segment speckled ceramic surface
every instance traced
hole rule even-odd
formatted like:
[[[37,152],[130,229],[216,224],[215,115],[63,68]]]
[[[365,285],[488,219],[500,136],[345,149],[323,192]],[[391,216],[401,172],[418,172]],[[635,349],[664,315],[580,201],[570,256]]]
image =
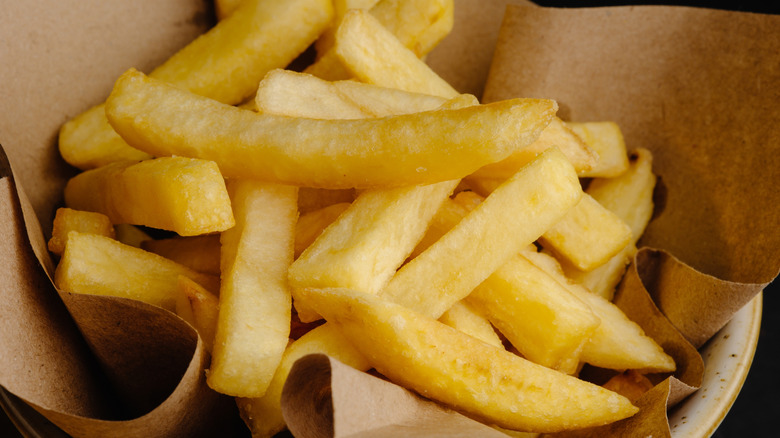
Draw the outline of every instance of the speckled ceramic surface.
[[[678,438],[711,436],[725,417],[733,404],[747,376],[756,348],[760,330],[762,311],[762,295],[761,293],[734,315],[732,320],[700,350],[705,364],[705,371],[701,388],[669,413],[669,422],[673,437]]]

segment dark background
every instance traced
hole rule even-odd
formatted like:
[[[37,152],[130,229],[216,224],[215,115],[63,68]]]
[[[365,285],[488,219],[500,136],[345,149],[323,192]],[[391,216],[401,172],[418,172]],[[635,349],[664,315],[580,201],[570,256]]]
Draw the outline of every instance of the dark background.
[[[780,281],[775,281],[764,291],[763,314],[757,350],[743,389],[723,422],[714,434],[712,438],[753,437],[768,437],[777,435],[777,429],[769,430],[773,423],[773,416],[780,416],[780,371],[773,365],[773,360],[777,358],[780,342],[780,302],[779,296]],[[780,1],[774,0],[752,1],[650,1],[646,2],[628,1],[590,1],[584,0],[556,1],[534,0],[540,6],[575,7],[608,6],[645,4],[698,6],[738,11],[780,14]],[[0,409],[0,436],[11,438],[15,435],[6,435],[11,428],[10,422]]]
[[[780,371],[772,361],[777,359],[780,343],[780,280],[775,280],[763,293],[763,315],[757,349],[745,383],[737,399],[726,417],[714,434],[712,438],[753,437],[765,437],[780,436],[774,423],[780,413]],[[647,4],[695,6],[746,12],[780,14],[780,1],[774,0],[752,1],[646,1],[556,1],[534,0],[538,4],[542,6],[573,7],[610,6]],[[780,145],[769,145],[780,151]],[[780,53],[777,57],[780,64]]]

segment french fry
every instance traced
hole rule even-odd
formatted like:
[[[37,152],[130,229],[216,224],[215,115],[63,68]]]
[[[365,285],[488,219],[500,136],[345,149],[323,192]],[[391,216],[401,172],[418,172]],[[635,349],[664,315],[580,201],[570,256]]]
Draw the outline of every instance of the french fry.
[[[566,158],[556,149],[549,149],[497,189],[467,216],[439,240],[401,268],[381,293],[383,297],[432,317],[437,318],[456,302],[462,299],[512,256],[535,240],[549,227],[558,221],[579,201],[582,193],[576,173]]]
[[[374,296],[344,289],[306,289],[303,293],[307,295],[314,308],[339,329],[379,372],[393,381],[499,427],[535,432],[554,432],[566,429],[601,425],[631,416],[638,411],[627,399],[611,391],[539,365],[471,337],[412,310]]]
[[[631,242],[631,229],[616,215],[602,206],[588,194],[584,194],[576,206],[569,211],[563,219],[545,232],[540,240],[543,247],[551,249],[565,258],[579,269],[585,271],[593,269],[603,264],[626,247]]]
[[[188,322],[196,329],[203,341],[206,349],[211,353],[213,349],[219,311],[219,298],[189,278],[184,276],[179,276],[178,281],[179,295],[178,293],[175,309],[176,314],[183,318]]]
[[[220,276],[220,263],[219,250],[220,252],[219,234],[208,234],[189,237],[175,237],[156,240],[152,239],[146,240],[141,243],[140,247],[145,250],[160,255],[199,272]]]
[[[598,160],[594,167],[581,173],[581,177],[615,177],[628,170],[628,161],[626,147],[621,130],[615,122],[568,122],[567,126],[579,136],[598,156]]]
[[[575,296],[553,278],[519,254],[509,260],[483,282],[468,296],[467,301],[483,312],[496,327],[524,357],[538,364],[572,375],[578,368],[583,349],[600,323],[599,319],[583,301]]]
[[[197,272],[155,254],[123,244],[113,239],[100,235],[70,231],[64,252],[55,272],[55,283],[60,290],[72,293],[114,296],[134,299],[174,311],[178,289],[178,275],[186,276],[209,290],[219,290],[219,278]]]
[[[331,25],[319,37],[314,44],[317,53],[320,57],[332,47],[335,37],[335,32],[344,15],[348,10],[355,9],[359,9],[370,10],[377,4],[379,0],[333,0],[334,12],[334,17]]]
[[[360,81],[386,87],[450,98],[457,96],[458,92],[436,74],[409,49],[367,12],[354,9],[346,14],[336,34],[336,43],[333,50],[346,68]]]
[[[486,317],[482,314],[465,299],[456,303],[447,310],[438,320],[438,321],[495,347],[503,349],[503,344],[501,340]]]
[[[581,138],[577,135],[560,119],[555,117],[540,135],[536,141],[527,147],[513,154],[508,158],[497,163],[490,164],[474,172],[469,178],[484,178],[501,180],[508,178],[529,162],[533,160],[536,155],[553,146],[558,147],[574,166],[577,172],[581,175],[590,170],[595,166],[599,158],[595,151],[586,145]]]
[[[220,393],[244,397],[259,397],[264,394],[276,370],[288,341],[291,315],[291,295],[287,283],[287,270],[293,258],[294,229],[297,218],[297,188],[245,180],[230,181],[231,198],[237,225],[221,234],[221,259],[222,281],[219,300],[220,308],[211,365],[207,378],[208,385]]]
[[[274,70],[268,74],[260,84],[256,97],[257,111],[275,114],[297,117],[331,119],[357,119],[371,117],[382,117],[439,109],[448,100],[440,97],[388,88],[352,81],[343,81],[329,82],[308,74],[294,72],[287,70]],[[471,105],[479,104],[474,97]]]
[[[294,251],[294,257],[297,259],[304,250],[313,243],[322,232],[326,228],[340,215],[349,207],[350,203],[338,203],[313,211],[301,215],[296,224]]]
[[[183,236],[223,231],[233,226],[234,221],[224,181],[216,164],[210,161],[180,157],[167,157],[139,162],[119,162],[83,172],[70,179],[65,188],[65,202],[68,207],[80,210],[100,212],[108,216],[113,223],[129,223],[174,231]]]
[[[102,235],[111,238],[115,238],[115,230],[109,218],[100,213],[84,211],[67,208],[58,208],[53,221],[52,235],[47,244],[49,251],[60,256],[64,250],[67,240],[67,236],[70,231],[76,231]]]
[[[401,45],[407,48],[417,56],[422,57],[426,54],[442,39],[451,32],[454,22],[454,4],[452,0],[381,0],[372,8],[367,11],[376,21],[399,41]],[[337,80],[350,79],[352,74],[343,64],[333,47],[333,43],[328,41],[330,37],[326,36],[323,45],[331,44],[330,48],[324,52],[319,51],[317,61],[303,71],[327,80]],[[343,21],[343,15],[337,27],[330,30],[334,37]]]
[[[629,399],[632,403],[643,395],[655,385],[644,375],[634,370],[627,370],[625,372],[615,375],[602,385],[605,388],[618,393]]]
[[[192,42],[150,73],[151,76],[198,94],[232,105],[240,103],[254,93],[260,80],[271,69],[284,67],[307,48],[330,23],[333,13],[331,0],[244,0],[230,16],[221,21],[209,31]],[[62,156],[69,164],[84,170],[123,160],[141,160],[151,157],[148,153],[136,150],[126,144],[111,128],[106,120],[105,107],[101,103],[63,125],[59,138],[59,149]]]
[[[629,226],[632,231],[631,243],[608,262],[590,271],[581,271],[564,263],[565,271],[568,277],[595,293],[611,301],[616,287],[623,275],[626,267],[636,251],[636,245],[653,214],[653,194],[656,178],[652,171],[652,155],[648,150],[640,148],[632,152],[628,170],[615,178],[594,178],[585,191],[606,208],[614,213]]]
[[[358,187],[362,188],[422,184],[457,179],[488,163],[502,159],[533,141],[554,115],[556,104],[550,100],[518,99],[452,110],[441,110],[373,119],[349,120],[316,120],[261,114],[235,108],[176,88],[131,69],[118,80],[107,102],[107,114],[112,125],[134,146],[159,156],[179,155],[212,160],[218,163],[223,175],[230,178],[249,178],[309,187],[341,188]]]
[[[542,252],[536,253],[523,253],[526,258],[538,267],[544,270],[577,297],[586,303],[601,322],[583,348],[581,357],[582,361],[598,367],[619,370],[633,369],[643,372],[670,372],[675,370],[676,366],[673,358],[667,354],[663,350],[653,339],[646,335],[639,325],[629,319],[616,305],[604,298],[589,291],[580,285],[572,283],[565,276],[558,262],[551,256]]]
[[[431,218],[459,182],[455,180],[422,186],[412,186],[390,189],[365,191],[306,249],[290,267],[288,274],[299,317],[303,322],[309,322],[320,318],[296,292],[302,288],[315,287],[346,287],[370,294],[376,294],[386,285],[423,235]]]

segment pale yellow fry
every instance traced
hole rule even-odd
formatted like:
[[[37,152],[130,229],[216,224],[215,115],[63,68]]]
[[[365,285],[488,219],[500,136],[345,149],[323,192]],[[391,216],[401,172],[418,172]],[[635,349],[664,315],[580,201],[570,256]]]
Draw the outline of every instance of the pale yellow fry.
[[[100,235],[70,231],[64,252],[55,272],[55,283],[59,289],[72,293],[113,296],[134,299],[174,311],[178,289],[178,276],[183,275],[202,285],[208,290],[219,290],[219,278],[194,271],[156,254],[123,244],[113,239]]]
[[[438,45],[440,41],[451,32],[454,22],[454,0],[382,0],[369,10],[371,15],[406,47],[410,49],[418,58],[422,58]]]
[[[457,302],[446,311],[438,320],[438,321],[495,347],[503,349],[503,344],[490,322],[482,313],[467,301],[464,300]]]
[[[585,191],[629,225],[632,231],[631,244],[603,265],[590,271],[581,271],[564,264],[566,274],[576,282],[581,284],[591,291],[611,301],[616,287],[623,275],[627,266],[636,251],[636,244],[650,220],[654,210],[653,195],[656,179],[652,171],[652,156],[649,150],[639,148],[632,153],[629,169],[618,177],[612,178],[594,178]]]
[[[383,87],[352,81],[343,81],[329,82],[312,75],[285,70],[274,70],[267,75],[260,84],[256,97],[256,104],[259,111],[274,114],[298,117],[329,119],[357,119],[371,117],[381,117],[425,111],[435,110],[448,101],[444,98]],[[477,104],[474,98],[470,103]]]
[[[506,179],[516,172],[523,166],[534,159],[536,155],[551,147],[558,147],[574,166],[577,171],[581,175],[590,170],[595,166],[599,158],[595,152],[560,119],[555,117],[540,135],[536,141],[527,147],[513,154],[508,158],[497,163],[488,165],[474,172],[473,177],[493,179]]]
[[[219,302],[220,308],[211,365],[207,378],[208,385],[219,392],[240,397],[259,397],[264,394],[279,364],[289,336],[291,313],[291,295],[287,282],[287,270],[292,261],[295,223],[297,219],[297,188],[245,180],[230,181],[230,191],[237,225],[221,234],[221,257],[222,283]]]
[[[631,230],[618,216],[605,208],[589,195],[584,194],[578,204],[568,212],[566,216],[543,234],[540,240],[542,246],[551,248],[581,270],[591,270],[603,264],[626,247],[631,242]]]
[[[425,184],[460,178],[485,164],[499,160],[534,141],[553,116],[557,108],[554,100],[516,99],[452,110],[441,110],[389,117],[357,120],[316,120],[255,113],[219,103],[150,78],[134,70],[129,70],[117,82],[107,102],[107,114],[113,126],[134,146],[159,156],[176,155],[196,157],[216,161],[224,176],[231,178],[249,178],[309,187],[343,188],[352,187],[389,187],[401,185]]]
[[[598,319],[584,302],[573,295],[553,278],[520,255],[512,258],[489,277],[470,294],[467,301],[482,311],[497,328],[524,357],[536,363],[571,375],[577,370],[583,348],[600,323]]]
[[[219,311],[219,298],[189,278],[184,276],[179,276],[178,281],[179,292],[176,303],[176,313],[192,325],[197,331],[204,343],[206,349],[211,353],[213,349]]]
[[[344,289],[306,289],[306,293],[316,309],[341,330],[343,335],[366,357],[374,368],[392,381],[488,422],[506,428],[540,432],[550,432],[601,425],[628,417],[639,411],[626,398],[598,386],[533,363],[505,350],[494,347],[405,307],[383,300],[378,297]]]
[[[589,291],[580,285],[571,283],[565,276],[559,264],[551,255],[540,253],[524,253],[525,257],[535,265],[544,270],[576,296],[585,302],[601,321],[583,349],[581,357],[583,361],[599,367],[618,370],[635,369],[644,372],[670,372],[675,370],[675,362],[653,339],[646,335],[640,327],[626,316],[616,305],[604,298]]]
[[[454,4],[452,0],[382,0],[371,8],[368,12],[403,45],[419,57],[422,57],[435,47],[452,29],[454,21]],[[333,47],[333,43],[327,35],[322,45],[331,45],[325,52],[318,46],[318,60],[303,71],[328,80],[350,79],[352,74],[343,64]],[[343,16],[336,28],[331,29],[335,40],[335,34],[343,21]]]
[[[240,103],[253,94],[263,76],[272,69],[284,67],[305,50],[330,23],[333,13],[331,0],[244,0],[234,12],[155,69],[150,75],[193,92],[231,105]],[[63,125],[59,139],[60,153],[69,164],[82,169],[93,168],[124,159],[137,160],[149,158],[147,153],[134,150],[113,132],[106,119],[104,105],[100,104]]]
[[[375,6],[379,0],[333,0],[334,12],[334,17],[332,23],[320,36],[315,42],[314,46],[318,55],[326,53],[333,45],[335,38],[335,33],[345,13],[351,9],[362,9],[369,10]]]
[[[322,232],[326,228],[340,215],[349,207],[350,203],[337,203],[305,214],[301,214],[296,224],[294,253],[296,260],[304,250],[313,243]]]
[[[52,235],[47,244],[49,251],[60,256],[64,250],[67,240],[67,236],[70,231],[76,231],[101,235],[115,239],[115,230],[109,218],[105,215],[101,213],[82,211],[64,207],[57,209],[53,222],[52,231]]]
[[[301,254],[289,269],[289,280],[295,300],[295,307],[302,322],[309,322],[320,318],[297,292],[300,288],[315,287],[344,287],[375,295],[386,285],[423,235],[432,217],[457,184],[456,180],[422,186],[412,186],[390,189],[365,191]]]
[[[449,232],[419,255],[401,268],[382,292],[381,296],[432,317],[437,318],[453,304],[462,299],[513,255],[537,239],[549,227],[560,220],[581,198],[582,193],[576,173],[566,158],[556,149],[551,148],[497,189]]]
[[[358,370],[365,371],[371,367],[359,351],[354,348],[341,334],[337,327],[326,323],[310,331],[290,344],[284,353],[280,364],[264,396],[260,398],[236,398],[241,416],[250,429],[253,437],[270,437],[286,428],[281,408],[281,397],[283,386],[292,367],[296,360],[308,354],[319,353],[326,354]]]
[[[648,150],[641,147],[632,152],[627,171],[614,178],[594,178],[588,186],[586,192],[603,206],[614,213],[632,229],[632,242],[636,243],[643,233],[653,214],[653,191],[657,180],[652,170],[652,153]]]
[[[141,162],[118,162],[80,173],[67,182],[64,193],[65,202],[68,207],[80,210],[94,211],[107,215],[113,223],[127,223],[174,231],[183,236],[222,231],[233,226],[234,221],[224,180],[216,164],[211,161],[181,157],[165,157]]]
[[[434,72],[410,50],[400,43],[396,37],[382,26],[378,21],[365,11],[353,10],[346,14],[336,34],[335,52],[344,65],[355,77],[364,82],[386,87],[450,98],[454,97],[459,93]]]
[[[626,147],[622,132],[617,124],[613,122],[570,122],[566,125],[586,143],[599,157],[596,163],[591,169],[581,173],[581,177],[614,177],[626,171],[628,167]]]

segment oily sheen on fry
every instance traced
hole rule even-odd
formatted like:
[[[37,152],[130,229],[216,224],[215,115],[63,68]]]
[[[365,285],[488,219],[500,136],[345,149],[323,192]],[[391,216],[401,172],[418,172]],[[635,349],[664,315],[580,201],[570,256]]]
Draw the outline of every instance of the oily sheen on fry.
[[[263,114],[237,108],[176,88],[131,69],[120,77],[107,101],[106,114],[113,127],[132,146],[156,156],[178,155],[214,160],[225,177],[244,177],[301,186],[333,188],[359,187],[364,188],[433,183],[462,177],[488,163],[498,161],[533,142],[554,116],[558,106],[554,101],[541,99],[517,99],[453,110],[442,110],[364,120],[320,120]]]
[[[339,330],[368,360],[375,369],[393,381],[443,403],[504,428],[536,432],[551,432],[606,424],[633,415],[638,410],[624,397],[595,385],[533,363],[514,354],[487,344],[412,310],[377,297],[345,289],[307,289],[303,293],[307,295],[314,308]]]

